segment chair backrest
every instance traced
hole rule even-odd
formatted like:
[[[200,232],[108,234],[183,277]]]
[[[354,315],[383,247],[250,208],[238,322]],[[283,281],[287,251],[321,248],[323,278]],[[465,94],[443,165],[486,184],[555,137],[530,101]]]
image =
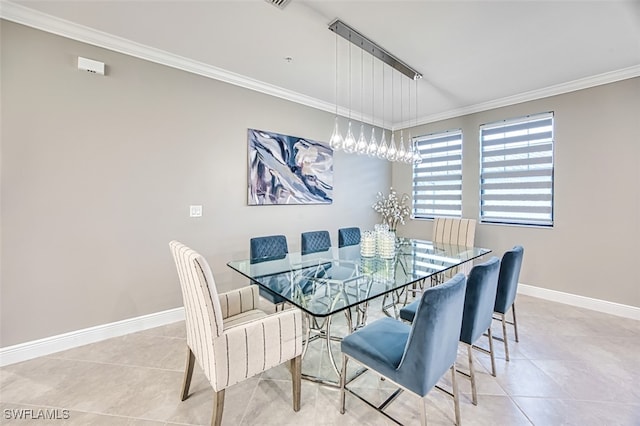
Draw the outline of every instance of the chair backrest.
[[[310,232],[305,232],[301,234],[301,251],[302,255],[324,251],[328,251],[331,247],[331,243],[329,231],[312,231]]]
[[[463,310],[466,281],[464,274],[458,274],[444,284],[427,289],[423,294],[419,303],[402,359],[397,369],[401,384],[417,394],[422,396],[426,395],[442,376],[455,362],[457,355],[458,342]]]
[[[497,289],[498,276],[500,265],[500,260],[494,256],[488,261],[473,267],[468,277],[464,305],[464,310],[460,335],[460,341],[469,344],[473,344],[483,333],[487,331],[491,324]]]
[[[433,242],[460,245],[471,247],[474,245],[475,235],[476,219],[455,218],[435,217],[433,224]]]
[[[215,374],[212,345],[213,339],[223,333],[223,319],[216,286],[212,273],[206,260],[198,253],[178,241],[171,241],[169,245],[176,265],[183,297],[187,335],[187,344],[210,381],[215,382]]]
[[[350,246],[359,244],[361,240],[361,233],[359,227],[351,227],[347,228],[342,228],[338,230],[338,243],[339,247]]]
[[[257,237],[250,239],[250,263],[258,263],[271,260],[281,259],[285,258],[288,252],[288,246],[286,238],[284,235],[275,235],[271,236]]]
[[[514,302],[516,295],[520,272],[523,259],[524,250],[522,246],[518,245],[504,254],[502,258],[499,275],[497,292],[494,307],[494,312],[506,313]]]

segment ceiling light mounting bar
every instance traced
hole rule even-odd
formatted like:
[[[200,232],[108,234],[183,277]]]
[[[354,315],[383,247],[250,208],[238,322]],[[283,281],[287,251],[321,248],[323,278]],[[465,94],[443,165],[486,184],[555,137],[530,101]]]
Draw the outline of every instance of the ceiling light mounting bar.
[[[390,66],[413,80],[422,79],[422,75],[417,71],[354,29],[337,18],[329,24],[329,29],[362,49],[368,52]]]

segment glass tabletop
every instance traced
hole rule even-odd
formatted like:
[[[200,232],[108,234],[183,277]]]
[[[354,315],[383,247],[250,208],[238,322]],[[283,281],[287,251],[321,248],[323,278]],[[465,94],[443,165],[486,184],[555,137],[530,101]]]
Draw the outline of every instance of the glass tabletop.
[[[293,305],[316,317],[328,316],[420,281],[440,272],[445,271],[489,253],[490,249],[435,243],[424,240],[400,238],[396,240],[395,255],[384,258],[379,256],[367,257],[362,256],[359,244],[340,248],[333,247],[327,251],[303,255],[299,253],[290,253],[283,257],[234,261],[228,262],[228,266],[245,276],[266,290],[281,297]]]

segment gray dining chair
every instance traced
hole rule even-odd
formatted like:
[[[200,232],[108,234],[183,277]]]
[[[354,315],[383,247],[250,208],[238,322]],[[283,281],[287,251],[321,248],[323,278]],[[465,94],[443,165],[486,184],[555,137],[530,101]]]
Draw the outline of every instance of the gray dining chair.
[[[519,342],[516,316],[515,301],[524,252],[524,248],[519,245],[514,247],[503,255],[500,268],[496,298],[493,312],[498,314],[502,324],[502,338],[494,336],[497,340],[502,340],[504,344],[506,362],[510,360],[508,344],[507,327],[507,323],[514,327],[515,342]],[[510,309],[512,313],[513,321],[509,323],[506,319],[506,314]]]
[[[458,274],[445,284],[427,289],[422,295],[418,303],[416,314],[412,326],[388,317],[382,318],[343,338],[341,345],[343,360],[340,385],[341,393],[340,412],[344,415],[347,391],[365,400],[347,385],[358,378],[347,380],[347,362],[351,359],[388,380],[399,387],[397,393],[403,389],[421,398],[420,410],[422,426],[427,424],[425,398],[430,391],[447,371],[451,371],[452,393],[446,392],[454,398],[455,420],[457,426],[461,424],[455,365],[463,311],[466,281],[464,274]],[[366,402],[388,417],[391,417],[382,410],[398,395],[394,394],[378,407]]]
[[[467,346],[469,365],[469,376],[472,387],[472,403],[477,406],[477,396],[475,375],[472,348],[490,355],[492,371],[492,375],[496,376],[495,360],[491,330],[494,303],[496,296],[500,260],[494,256],[488,261],[473,267],[468,277],[464,305],[464,310],[459,337],[461,342]],[[406,321],[413,321],[418,307],[418,303],[413,302],[400,310],[400,318]],[[487,350],[474,344],[483,336],[486,331],[490,348]]]
[[[329,231],[317,231],[303,232],[301,235],[301,254],[303,255],[320,252],[327,251],[331,248],[331,241]]]
[[[225,389],[289,360],[292,380],[293,406],[294,411],[300,411],[302,338],[302,315],[299,309],[290,309],[269,315],[257,308],[259,302],[257,286],[249,286],[218,295],[213,274],[206,260],[194,250],[177,241],[173,241],[169,244],[175,262],[181,287],[185,311],[187,358],[181,394],[182,402],[187,398],[196,361],[214,390],[213,409],[211,424],[218,426],[222,423]]]
[[[348,228],[340,228],[338,231],[338,244],[339,248],[347,246],[357,245],[360,244],[361,238],[361,232],[359,227],[350,227]]]
[[[255,264],[280,259],[284,259],[288,253],[288,246],[286,237],[283,235],[270,235],[272,236],[255,237],[250,239],[250,263]],[[275,305],[277,311],[279,307],[284,308],[285,299],[280,296],[260,287],[259,292],[261,297]],[[283,287],[288,283],[282,283]],[[277,283],[273,283],[277,287]]]

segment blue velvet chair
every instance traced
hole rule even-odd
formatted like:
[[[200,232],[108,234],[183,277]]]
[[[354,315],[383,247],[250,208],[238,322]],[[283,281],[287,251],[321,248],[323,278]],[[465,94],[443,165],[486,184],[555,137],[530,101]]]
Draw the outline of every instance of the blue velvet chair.
[[[502,339],[496,338],[498,340],[503,340],[504,344],[506,361],[509,361],[509,354],[506,324],[510,324],[514,326],[515,341],[519,343],[515,306],[515,300],[524,251],[523,247],[518,245],[514,247],[503,255],[500,268],[496,298],[494,308],[494,313],[497,313],[501,318],[503,335]],[[506,321],[506,313],[511,309],[513,318],[513,322]]]
[[[288,253],[288,246],[286,237],[283,235],[274,235],[272,236],[268,236],[251,238],[250,243],[250,263],[257,263],[272,260],[281,259],[285,258]]]
[[[352,227],[348,228],[342,228],[338,230],[338,247],[350,246],[360,244],[361,238],[361,233],[359,227]]]
[[[425,397],[447,371],[451,370],[452,393],[446,392],[454,398],[456,424],[460,425],[460,411],[455,370],[458,342],[462,320],[466,282],[465,274],[458,274],[442,285],[427,289],[419,300],[414,322],[410,325],[391,318],[382,318],[343,338],[341,345],[343,356],[341,379],[341,413],[345,413],[345,399],[347,391],[361,398],[351,389],[347,388],[346,376],[348,359],[352,359],[397,385],[401,388],[421,397],[421,412],[422,424],[426,425]],[[380,412],[393,400],[393,395],[380,406],[373,406]]]
[[[477,405],[477,397],[472,349],[477,349],[490,355],[492,368],[492,376],[496,375],[491,326],[494,305],[496,297],[500,260],[495,256],[486,262],[473,267],[468,277],[464,306],[464,311],[460,333],[460,342],[467,345],[469,364],[469,376],[471,380],[473,405]],[[419,304],[414,302],[401,309],[400,317],[407,321],[413,321]],[[489,347],[488,351],[473,344],[486,332],[488,333]]]
[[[288,253],[288,246],[286,238],[284,235],[275,235],[271,236],[257,237],[250,239],[250,263],[254,264],[267,261],[281,259],[285,258]],[[276,310],[285,303],[285,299],[268,291],[260,286],[259,293],[265,299],[276,305]]]
[[[301,253],[302,255],[325,251],[329,250],[331,248],[331,244],[330,235],[328,231],[312,231],[310,232],[305,232],[301,234]]]

